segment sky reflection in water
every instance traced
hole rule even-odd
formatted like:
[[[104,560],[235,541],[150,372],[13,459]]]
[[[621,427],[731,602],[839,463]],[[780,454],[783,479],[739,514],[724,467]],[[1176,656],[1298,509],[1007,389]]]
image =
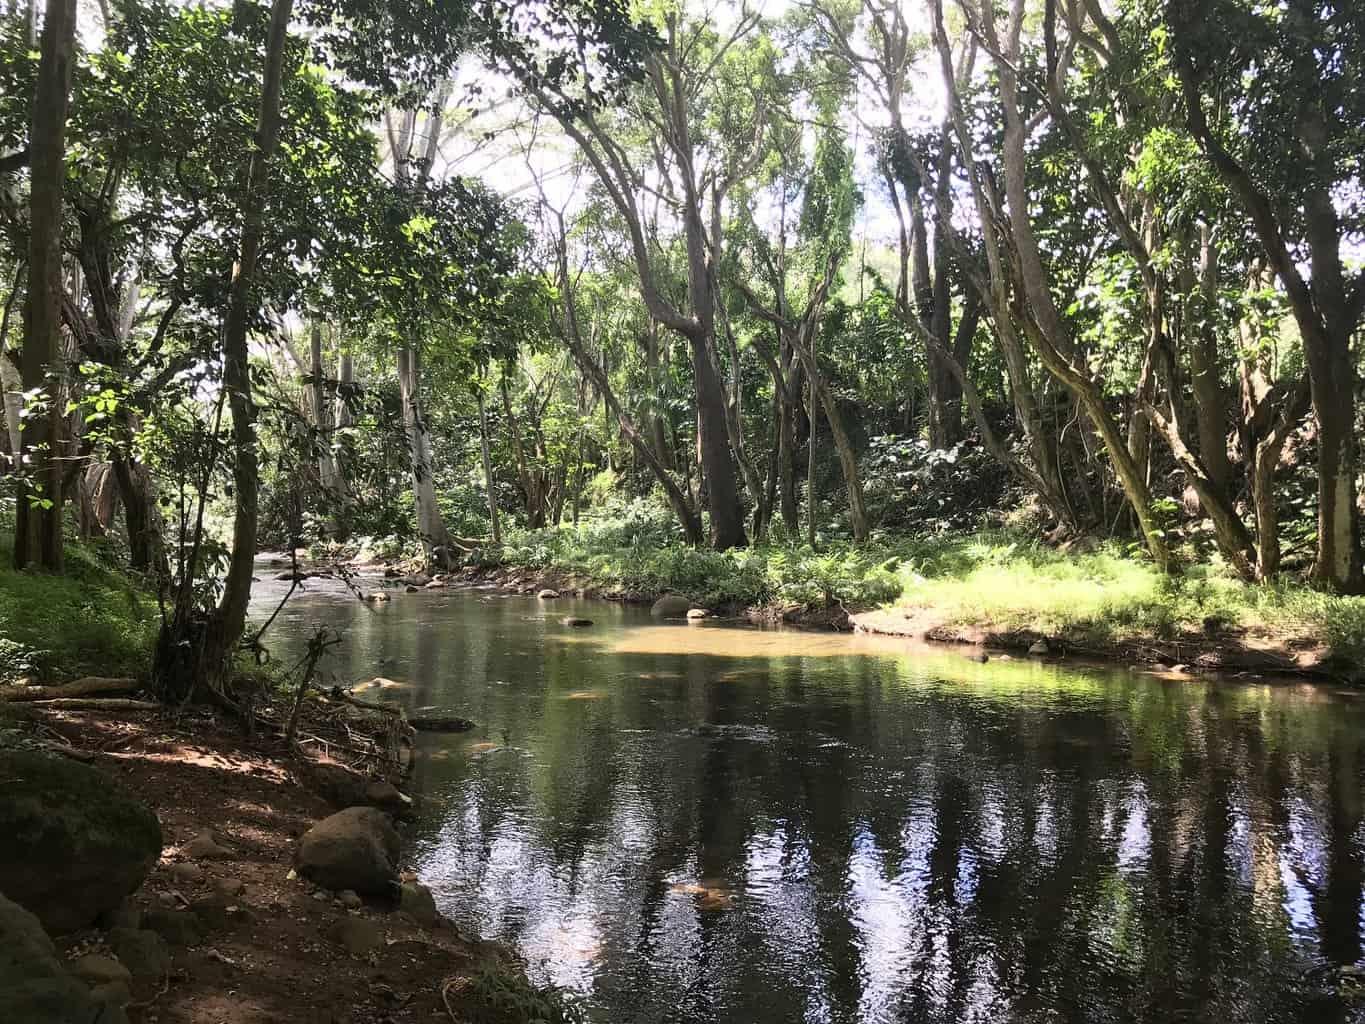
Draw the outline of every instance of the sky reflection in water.
[[[613,1022],[1167,1021],[1339,1021],[1361,1019],[1334,966],[1361,961],[1365,838],[1362,833],[1361,701],[1320,688],[1163,681],[1128,672],[1085,671],[996,659],[985,665],[876,638],[654,624],[638,609],[449,592],[402,595],[376,609],[316,586],[282,613],[277,643],[298,645],[323,620],[348,631],[331,668],[344,683],[381,675],[413,684],[384,696],[453,708],[480,723],[477,733],[431,740],[416,785],[425,798],[415,837],[419,869],[450,916],[483,935],[516,943],[539,977],[581,992],[594,1020]],[[570,610],[598,621],[587,632],[558,625]]]

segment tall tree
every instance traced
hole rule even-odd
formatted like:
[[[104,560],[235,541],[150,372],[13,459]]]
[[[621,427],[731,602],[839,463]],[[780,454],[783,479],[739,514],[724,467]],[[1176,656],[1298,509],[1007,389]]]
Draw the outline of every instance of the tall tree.
[[[1365,133],[1365,92],[1359,87],[1365,41],[1365,11],[1360,4],[1299,0],[1276,6],[1241,0],[1220,0],[1212,4],[1170,0],[1165,6],[1172,60],[1184,92],[1186,123],[1211,165],[1244,208],[1287,299],[1302,338],[1318,428],[1318,530],[1313,578],[1326,587],[1354,593],[1365,589],[1360,540],[1356,440],[1356,366],[1350,345],[1365,316],[1365,270],[1348,271],[1345,247],[1365,230],[1361,203],[1342,198],[1363,186],[1358,158]]]
[[[65,444],[65,372],[61,350],[63,200],[66,175],[66,132],[73,67],[77,8],[75,0],[47,0],[30,136],[31,166],[28,280],[21,371],[26,400],[22,441],[22,485],[19,493],[14,554],[17,568],[35,565],[57,573],[63,569],[63,487]]]

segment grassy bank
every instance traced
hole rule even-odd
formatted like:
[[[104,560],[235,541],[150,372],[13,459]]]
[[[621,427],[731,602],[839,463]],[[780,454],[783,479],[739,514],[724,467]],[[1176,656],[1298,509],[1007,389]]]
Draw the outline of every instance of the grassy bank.
[[[154,599],[121,573],[103,562],[95,550],[69,543],[66,549],[66,573],[59,577],[32,572],[16,572],[13,568],[12,535],[0,534],[0,681],[26,676],[60,680],[85,675],[145,675],[159,615]]]
[[[941,634],[1035,634],[1091,649],[1221,638],[1224,644],[1264,645],[1285,650],[1328,647],[1339,662],[1365,659],[1365,598],[1344,598],[1319,593],[1297,584],[1253,587],[1212,566],[1194,567],[1180,576],[1166,576],[1119,544],[1101,544],[1085,550],[1060,551],[1022,533],[988,532],[920,537],[885,537],[858,548],[836,541],[822,548],[770,546],[721,553],[689,549],[651,523],[628,524],[619,520],[511,535],[499,555],[505,565],[581,577],[599,588],[647,594],[675,591],[707,606],[793,606],[811,610],[840,605],[852,611],[882,608],[889,616],[931,624]]]

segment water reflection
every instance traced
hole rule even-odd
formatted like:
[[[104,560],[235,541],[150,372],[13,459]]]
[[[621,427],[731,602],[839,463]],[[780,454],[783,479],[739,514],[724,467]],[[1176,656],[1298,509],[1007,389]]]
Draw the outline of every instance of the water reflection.
[[[478,733],[432,744],[418,780],[426,798],[417,836],[421,873],[451,915],[483,934],[516,942],[539,976],[581,992],[595,1019],[614,1022],[1168,1021],[1346,1021],[1360,1018],[1338,967],[1360,962],[1365,865],[1360,792],[1362,702],[1318,688],[1155,680],[1133,673],[1065,670],[1025,660],[984,664],[868,638],[655,624],[634,610],[593,605],[594,630],[572,632],[557,621],[577,606],[558,601],[550,617],[526,600],[424,592],[374,609],[322,592],[287,607],[281,628],[299,639],[322,619],[349,631],[334,671],[346,682],[383,675],[412,684],[384,696],[451,707],[481,724]]]

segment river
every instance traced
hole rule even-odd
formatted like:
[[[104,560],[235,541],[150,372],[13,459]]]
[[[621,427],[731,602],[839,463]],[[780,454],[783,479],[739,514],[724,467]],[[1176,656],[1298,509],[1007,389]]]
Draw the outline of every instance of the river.
[[[468,931],[518,947],[535,977],[576,992],[590,1021],[606,1024],[747,1024],[999,1021],[1341,1021],[1365,1019],[1356,986],[1364,955],[1365,815],[1361,792],[1365,694],[1308,684],[1160,679],[1144,673],[995,658],[981,665],[958,653],[873,637],[650,621],[647,609],[459,590],[396,593],[389,604],[363,605],[330,581],[311,581],[283,610],[270,636],[277,657],[293,657],[320,623],[345,632],[323,669],[342,685],[380,675],[402,683],[383,696],[453,709],[479,723],[474,733],[424,739],[414,787],[422,802],[412,841],[418,871],[446,913]],[[285,585],[261,583],[252,614],[263,615]],[[569,613],[595,620],[587,630],[559,624]]]

